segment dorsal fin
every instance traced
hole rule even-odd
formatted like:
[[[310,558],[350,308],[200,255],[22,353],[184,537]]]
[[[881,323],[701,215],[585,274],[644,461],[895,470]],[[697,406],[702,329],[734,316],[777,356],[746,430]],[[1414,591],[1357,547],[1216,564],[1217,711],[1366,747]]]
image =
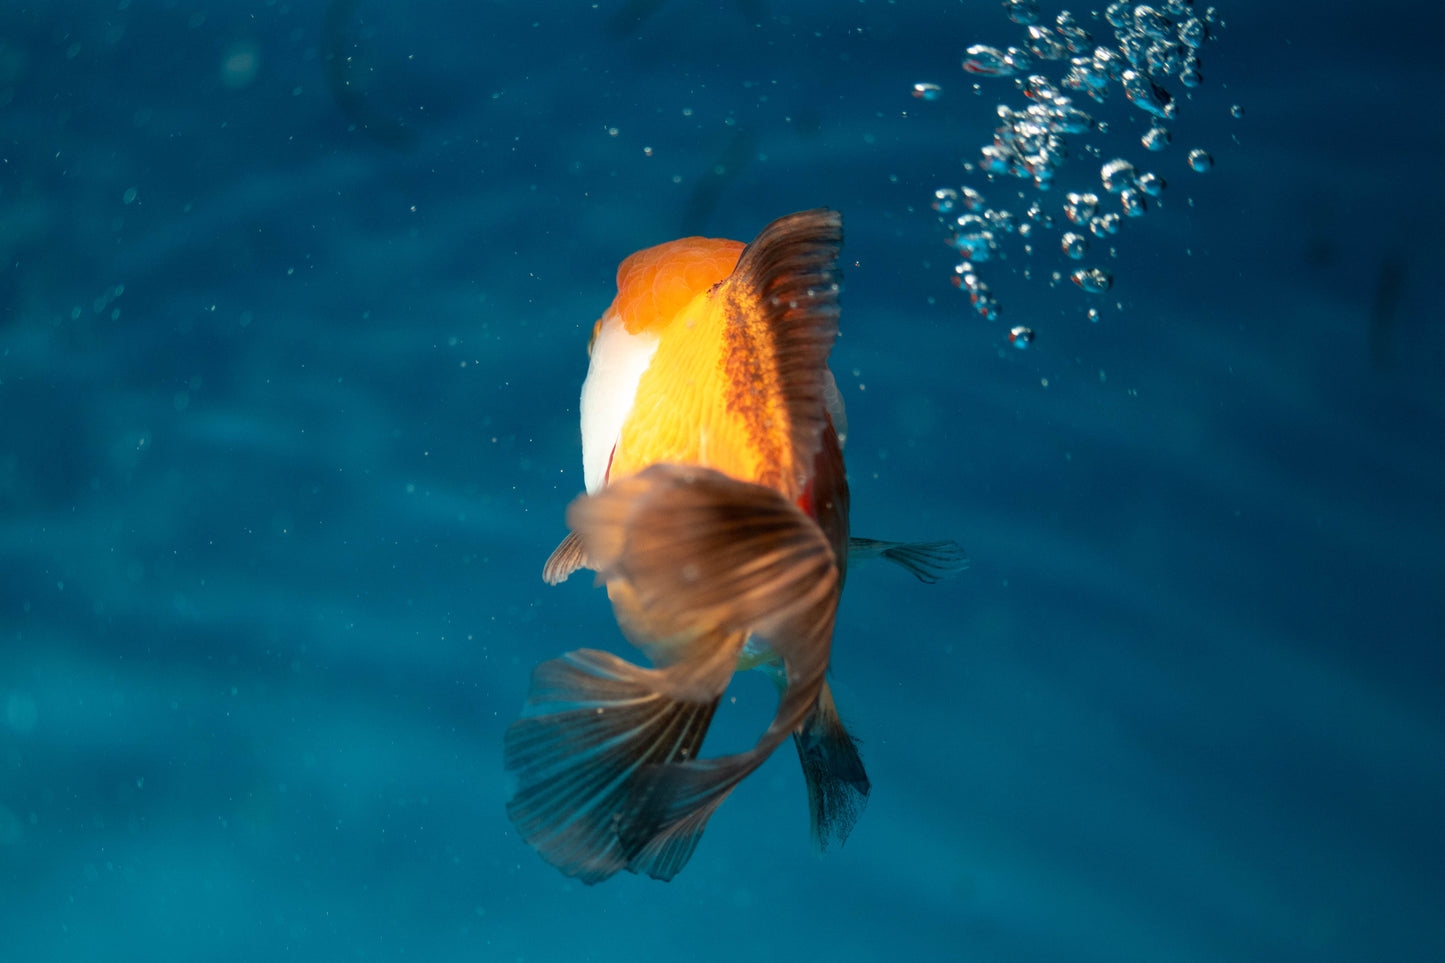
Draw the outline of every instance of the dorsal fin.
[[[739,315],[760,312],[772,336],[776,370],[790,424],[792,463],[800,473],[811,470],[827,417],[827,358],[837,334],[839,285],[835,265],[842,239],[841,214],[822,208],[788,215],[773,221],[745,248],[726,286]]]

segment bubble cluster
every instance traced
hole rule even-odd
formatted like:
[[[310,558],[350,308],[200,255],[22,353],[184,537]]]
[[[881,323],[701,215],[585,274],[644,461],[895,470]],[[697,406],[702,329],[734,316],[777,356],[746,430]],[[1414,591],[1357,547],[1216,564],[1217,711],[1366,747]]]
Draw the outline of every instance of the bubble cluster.
[[[999,102],[992,142],[982,146],[976,168],[992,182],[1015,177],[1047,193],[1071,156],[1070,139],[1107,130],[1085,107],[1117,95],[1144,114],[1148,125],[1139,143],[1150,152],[1166,151],[1172,140],[1170,128],[1190,90],[1202,83],[1201,50],[1220,21],[1213,6],[1197,13],[1193,0],[1162,0],[1154,4],[1115,1],[1081,19],[1065,9],[1049,24],[1041,18],[1037,0],[1003,0],[1004,13],[1024,32],[1016,46],[971,45],[965,50],[961,69],[977,78],[1009,78],[1024,100],[1018,106]],[[1098,191],[1069,192],[1053,203],[1043,193],[1022,218],[985,202],[981,193],[967,186],[938,188],[932,205],[949,230],[948,242],[962,257],[951,279],[983,318],[998,318],[1001,308],[977,268],[1006,256],[1002,246],[1009,234],[1020,235],[1026,254],[1035,253],[1035,231],[1060,226],[1059,252],[1075,262],[1088,256],[1091,241],[1116,235],[1124,219],[1144,216],[1163,194],[1166,180],[1153,170],[1139,170],[1131,160],[1118,156],[1101,164]],[[1113,286],[1113,273],[1099,266],[1081,266],[1068,277],[1089,294],[1103,294]],[[1213,159],[1197,148],[1187,156],[1194,171],[1209,170]],[[1028,328],[1012,328],[1009,340],[1021,348],[1033,337]],[[1098,320],[1098,311],[1090,308],[1090,320]]]

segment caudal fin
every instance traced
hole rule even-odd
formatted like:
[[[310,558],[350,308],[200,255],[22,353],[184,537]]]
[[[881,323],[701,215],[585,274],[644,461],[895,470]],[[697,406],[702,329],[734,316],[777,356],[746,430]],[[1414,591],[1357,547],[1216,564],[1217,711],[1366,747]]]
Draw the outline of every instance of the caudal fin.
[[[839,590],[839,576],[830,545],[819,527],[778,492],[705,469],[658,464],[572,503],[567,518],[608,589],[628,638],[662,668],[654,670],[656,688],[687,700],[720,695],[736,664],[742,641],[755,632],[785,661],[786,683],[774,721],[750,751],[714,759],[680,759],[627,771],[627,802],[616,824],[616,854],[632,870],[668,880],[686,864],[708,820],[728,794],[808,718],[823,684]]]
[[[696,702],[670,697],[659,690],[657,672],[632,665],[608,652],[579,650],[536,667],[524,715],[507,730],[504,743],[505,769],[517,778],[517,789],[506,809],[522,838],[565,874],[594,884],[627,867],[640,846],[624,844],[617,831],[629,821],[638,774],[646,769],[696,757],[719,700]]]

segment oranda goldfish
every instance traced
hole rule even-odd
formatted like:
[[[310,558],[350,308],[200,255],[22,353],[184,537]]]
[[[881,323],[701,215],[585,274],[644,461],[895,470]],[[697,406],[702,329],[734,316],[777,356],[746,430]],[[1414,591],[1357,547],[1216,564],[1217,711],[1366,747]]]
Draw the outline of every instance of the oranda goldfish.
[[[891,558],[926,582],[964,567],[963,552],[952,542],[911,545],[850,539],[842,446],[846,430],[842,402],[827,364],[840,316],[836,260],[841,242],[841,216],[824,208],[783,217],[766,227],[751,244],[692,236],[634,253],[618,267],[618,296],[593,329],[589,370],[580,395],[585,489],[566,511],[570,532],[548,561],[543,576],[554,584],[581,567],[597,571],[625,638],[652,661],[647,669],[606,652],[585,648],[537,666],[524,713],[505,736],[505,766],[517,781],[507,812],[524,840],[561,871],[593,884],[623,869],[670,880],[691,858],[708,820],[729,793],[791,735],[808,785],[813,839],[820,848],[848,837],[871,789],[854,741],[840,721],[825,675],[848,554]],[[751,750],[726,757],[697,758],[708,726],[734,671],[756,667],[768,672],[781,688],[776,717]]]

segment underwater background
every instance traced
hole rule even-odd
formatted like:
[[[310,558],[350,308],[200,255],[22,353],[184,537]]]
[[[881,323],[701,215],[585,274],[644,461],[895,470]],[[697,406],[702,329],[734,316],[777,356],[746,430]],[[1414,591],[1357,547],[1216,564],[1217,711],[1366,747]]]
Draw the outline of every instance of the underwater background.
[[[876,960],[1445,960],[1445,335],[1436,276],[1442,261],[1440,12],[1429,3],[1221,3],[1200,53],[1201,85],[1164,84],[1177,109],[1166,150],[1140,145],[1153,117],[1114,88],[1104,104],[1064,91],[1108,129],[1074,133],[1052,189],[976,168],[1006,105],[1029,105],[1012,79],[963,72],[966,47],[1027,42],[998,1],[900,0],[255,2],[10,0],[0,5],[0,960]],[[854,534],[891,539],[959,539],[971,569],[935,586],[874,562],[851,572],[834,643],[834,685],[874,782],[869,807],[842,851],[812,854],[797,757],[785,747],[722,806],[688,867],[670,884],[623,875],[592,888],[562,877],[518,839],[506,817],[501,742],[537,663],[580,646],[625,650],[604,597],[585,575],[551,588],[539,576],[582,481],[576,405],[592,324],[613,297],[616,263],[634,250],[693,232],[748,240],[773,217],[818,205],[843,211],[843,316],[832,364],[848,407]],[[1101,189],[1099,164],[1117,156],[1168,184],[1075,263],[1060,251],[1064,193]],[[996,321],[970,305],[934,191],[970,185],[1013,217],[976,269],[998,300]],[[771,714],[770,686],[741,677],[707,754],[749,745]],[[1080,266],[1110,270],[1113,289],[1090,294],[1068,280]],[[1102,12],[1076,6],[1075,19],[1101,45],[1115,37]],[[1037,64],[1057,84],[1068,61]]]

